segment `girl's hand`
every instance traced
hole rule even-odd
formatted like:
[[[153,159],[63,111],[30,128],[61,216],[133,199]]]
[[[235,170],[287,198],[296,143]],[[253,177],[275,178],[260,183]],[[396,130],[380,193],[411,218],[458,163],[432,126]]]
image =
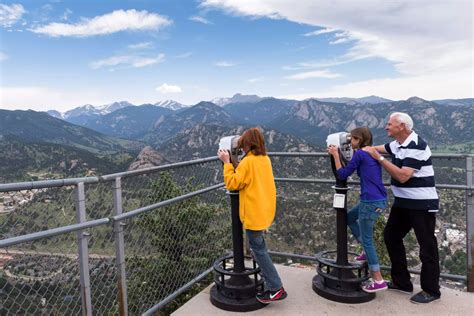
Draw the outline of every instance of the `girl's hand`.
[[[230,156],[228,151],[227,150],[219,149],[217,153],[219,159],[224,163],[230,163]]]
[[[339,154],[338,146],[334,145],[329,145],[327,148],[328,153],[334,157],[336,158],[340,155]]]

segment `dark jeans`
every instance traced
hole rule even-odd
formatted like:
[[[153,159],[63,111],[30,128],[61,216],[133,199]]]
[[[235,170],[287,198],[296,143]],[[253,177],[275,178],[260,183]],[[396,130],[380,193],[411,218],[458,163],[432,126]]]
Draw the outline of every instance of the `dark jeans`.
[[[255,260],[258,264],[261,270],[262,275],[265,282],[265,289],[272,291],[276,291],[282,287],[282,283],[277,271],[276,270],[270,257],[265,243],[263,231],[258,231],[246,230],[250,246]]]
[[[392,281],[401,288],[407,290],[412,290],[413,288],[407,266],[406,252],[403,239],[413,227],[420,249],[419,256],[422,264],[421,271],[421,288],[426,292],[433,295],[440,296],[439,277],[440,273],[438,249],[437,240],[434,234],[435,229],[436,215],[435,213],[422,210],[414,210],[396,207],[392,207],[384,232],[384,237],[391,262],[391,271]]]

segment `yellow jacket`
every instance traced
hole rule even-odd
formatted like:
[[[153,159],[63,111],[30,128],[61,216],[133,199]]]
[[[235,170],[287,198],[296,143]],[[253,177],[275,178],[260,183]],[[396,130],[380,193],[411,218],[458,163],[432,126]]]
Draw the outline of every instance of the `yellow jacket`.
[[[235,170],[231,163],[224,164],[224,181],[227,189],[231,191],[236,190],[240,191],[239,198],[240,206],[239,211],[240,219],[245,229],[254,230],[265,230],[271,225],[275,217],[276,205],[276,188],[274,180],[270,158],[266,155],[255,155],[249,152],[239,164]]]

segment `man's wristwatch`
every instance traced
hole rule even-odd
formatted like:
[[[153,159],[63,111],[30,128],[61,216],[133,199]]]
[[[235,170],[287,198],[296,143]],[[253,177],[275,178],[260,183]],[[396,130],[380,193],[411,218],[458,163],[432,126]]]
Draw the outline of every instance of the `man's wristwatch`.
[[[378,160],[380,163],[384,161],[386,159],[382,156],[381,155],[378,159]]]

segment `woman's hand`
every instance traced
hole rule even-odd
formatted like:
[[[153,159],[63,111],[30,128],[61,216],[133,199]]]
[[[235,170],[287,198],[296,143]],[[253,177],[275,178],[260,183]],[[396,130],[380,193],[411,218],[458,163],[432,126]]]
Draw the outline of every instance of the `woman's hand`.
[[[230,156],[228,151],[227,150],[219,149],[217,153],[219,159],[224,163],[230,163]]]
[[[339,153],[338,146],[334,145],[329,145],[327,148],[328,153],[334,157],[334,158],[338,158],[339,157]]]

